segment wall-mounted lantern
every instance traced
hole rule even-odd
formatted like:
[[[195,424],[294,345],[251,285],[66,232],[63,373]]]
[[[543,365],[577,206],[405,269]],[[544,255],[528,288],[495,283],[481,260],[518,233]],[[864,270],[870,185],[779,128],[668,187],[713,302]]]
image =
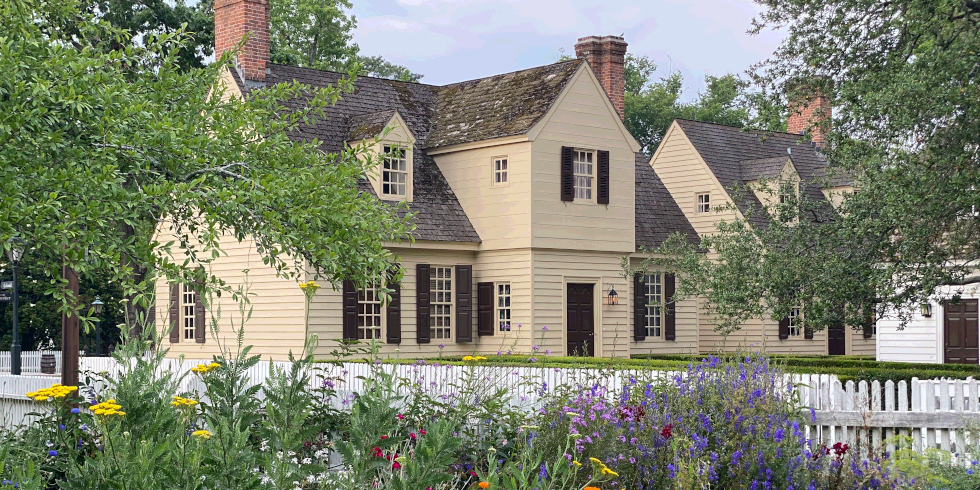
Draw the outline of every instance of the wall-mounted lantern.
[[[615,290],[614,286],[611,286],[608,294],[606,297],[605,305],[612,306],[618,305],[618,294]]]
[[[928,318],[932,316],[932,304],[930,303],[921,303],[920,306],[920,311],[922,316]]]

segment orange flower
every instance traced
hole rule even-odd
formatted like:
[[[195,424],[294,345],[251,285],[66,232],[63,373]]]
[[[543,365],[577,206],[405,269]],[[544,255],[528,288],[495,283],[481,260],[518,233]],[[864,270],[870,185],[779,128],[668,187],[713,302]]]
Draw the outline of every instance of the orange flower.
[[[587,486],[582,489],[584,490],[601,490],[597,487],[589,486]]]
[[[486,489],[489,487],[489,483],[485,481],[483,481],[478,484],[478,486],[482,489]]]

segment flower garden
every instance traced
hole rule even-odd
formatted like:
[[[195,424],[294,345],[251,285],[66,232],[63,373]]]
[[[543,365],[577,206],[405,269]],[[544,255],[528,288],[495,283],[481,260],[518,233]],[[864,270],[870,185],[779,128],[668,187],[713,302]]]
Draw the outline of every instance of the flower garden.
[[[90,376],[81,387],[55,386],[29,394],[40,417],[29,426],[5,435],[0,446],[0,488],[43,489],[425,489],[592,490],[623,489],[978,489],[980,477],[937,451],[918,456],[899,441],[894,455],[862,445],[832,444],[808,438],[808,411],[799,404],[799,387],[785,385],[781,370],[766,357],[706,358],[690,364],[683,375],[656,382],[633,379],[620,391],[610,393],[602,382],[576,388],[537,386],[540,397],[533,403],[516,403],[507,389],[486,384],[487,357],[465,356],[467,378],[451,387],[453,396],[436,395],[432,385],[395,378],[377,358],[357,396],[345,395],[342,379],[321,376],[312,356],[294,358],[287,368],[273,367],[262,385],[251,385],[245,372],[260,361],[246,347],[181,374],[161,369],[164,353],[147,356],[140,351],[141,342],[132,342],[114,354],[123,371],[113,376]],[[180,392],[182,376],[198,377],[200,391]],[[369,358],[376,352],[369,348],[359,352]]]

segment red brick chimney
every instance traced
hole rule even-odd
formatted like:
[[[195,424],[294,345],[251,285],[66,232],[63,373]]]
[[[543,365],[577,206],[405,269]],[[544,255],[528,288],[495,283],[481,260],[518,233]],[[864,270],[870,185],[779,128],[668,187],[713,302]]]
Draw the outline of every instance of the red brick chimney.
[[[215,18],[215,56],[220,57],[224,52],[233,50],[246,34],[250,34],[248,40],[237,56],[236,64],[245,80],[266,81],[266,66],[270,59],[270,25],[269,0],[215,0],[214,6]]]
[[[624,115],[624,102],[625,80],[624,73],[625,57],[628,45],[621,36],[587,36],[579,39],[575,46],[576,57],[586,59],[622,119]]]
[[[832,117],[832,107],[827,97],[823,95],[818,86],[807,89],[800,87],[795,91],[804,94],[797,97],[794,102],[790,102],[790,114],[787,124],[787,132],[797,134],[810,134],[810,140],[821,148],[825,146],[826,142],[825,128],[820,125],[823,119]]]

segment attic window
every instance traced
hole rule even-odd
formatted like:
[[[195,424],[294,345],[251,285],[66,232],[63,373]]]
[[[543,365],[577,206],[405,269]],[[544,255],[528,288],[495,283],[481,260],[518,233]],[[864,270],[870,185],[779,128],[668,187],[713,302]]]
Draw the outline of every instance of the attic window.
[[[706,213],[710,212],[710,194],[706,193],[702,194],[697,194],[697,213]]]
[[[383,149],[382,178],[382,195],[389,196],[397,196],[402,197],[406,196],[408,175],[407,166],[406,149],[388,145],[384,145]]]
[[[493,166],[494,172],[492,184],[494,185],[504,185],[508,183],[508,159],[505,155],[501,157],[495,157],[493,160]]]

